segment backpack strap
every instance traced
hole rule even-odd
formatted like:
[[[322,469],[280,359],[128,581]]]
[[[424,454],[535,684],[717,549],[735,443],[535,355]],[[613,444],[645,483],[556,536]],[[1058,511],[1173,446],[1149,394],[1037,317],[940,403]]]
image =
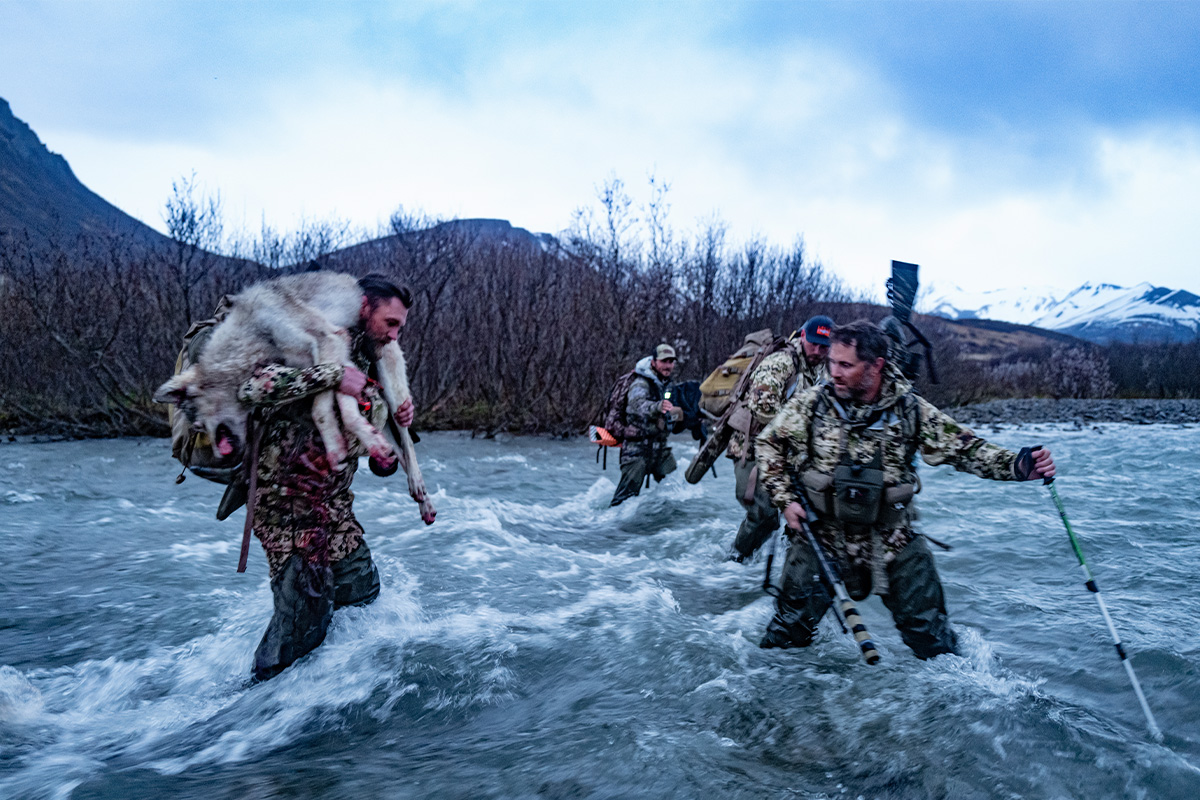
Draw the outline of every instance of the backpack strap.
[[[255,415],[251,414],[247,421],[248,428],[247,439],[249,443],[244,468],[247,472],[248,486],[248,492],[246,506],[246,514],[237,570],[238,573],[244,573],[247,566],[249,547],[257,501],[258,473],[258,464],[259,450],[263,432],[266,426],[256,424]]]
[[[920,444],[921,421],[918,396],[911,391],[901,399],[903,405],[901,412],[904,418],[906,427],[910,429],[908,433],[908,444],[906,452],[906,459],[910,467],[914,464]]]
[[[646,376],[639,373],[637,373],[637,377],[646,381],[649,387],[652,400],[659,403],[663,398],[663,389],[657,381],[652,380]]]
[[[828,411],[829,405],[828,398],[823,390],[818,392],[810,412],[807,430],[806,461],[811,461],[812,457],[812,444],[816,421],[819,416],[823,416]]]

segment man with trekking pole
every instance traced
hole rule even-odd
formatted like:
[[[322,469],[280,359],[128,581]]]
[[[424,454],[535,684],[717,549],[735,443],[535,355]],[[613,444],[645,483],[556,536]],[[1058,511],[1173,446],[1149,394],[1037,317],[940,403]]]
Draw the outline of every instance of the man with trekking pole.
[[[860,600],[877,593],[890,612],[905,644],[921,659],[956,651],[956,638],[946,611],[943,591],[930,550],[913,528],[909,506],[919,486],[914,463],[917,453],[930,465],[949,464],[959,470],[994,480],[1023,481],[1054,478],[1055,466],[1049,449],[1030,447],[1014,452],[986,442],[914,393],[911,384],[888,359],[888,336],[876,325],[865,320],[833,328],[828,359],[830,381],[794,396],[755,441],[759,473],[775,507],[782,512],[794,542],[788,552],[775,613],[759,646],[766,648],[807,647],[832,600],[821,578],[821,566],[810,544],[800,537],[801,521],[807,519],[815,540],[838,573],[850,598]],[[800,494],[815,514],[805,513]]]

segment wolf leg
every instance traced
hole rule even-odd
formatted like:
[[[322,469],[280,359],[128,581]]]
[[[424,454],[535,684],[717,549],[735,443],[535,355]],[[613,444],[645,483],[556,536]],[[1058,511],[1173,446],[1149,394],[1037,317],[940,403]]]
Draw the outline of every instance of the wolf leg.
[[[312,410],[313,421],[323,441],[328,459],[332,468],[339,471],[343,468],[342,463],[348,453],[347,448],[338,426],[337,417],[334,411],[336,391],[330,390],[318,394],[313,397]]]
[[[390,420],[387,433],[393,433],[401,463],[407,475],[410,496],[420,505],[421,515],[427,525],[435,522],[436,510],[428,494],[417,460],[413,443],[407,428],[395,423],[394,413],[410,396],[403,354],[397,343],[392,342],[380,348],[377,366],[380,383],[389,407]]]
[[[294,367],[312,366],[322,363],[346,363],[341,353],[349,349],[338,338],[323,331],[314,332],[304,328],[293,318],[286,318],[287,323],[280,321],[271,328],[271,334],[282,350],[284,363]],[[326,454],[332,468],[339,471],[347,452],[345,441],[341,434],[335,410],[335,392],[331,390],[315,394],[312,403],[312,418],[325,446]],[[309,320],[316,326],[319,320]]]
[[[395,450],[385,437],[366,419],[361,415],[357,400],[349,395],[337,393],[337,403],[344,426],[367,448],[371,456],[377,460],[384,469],[390,469],[396,459]]]
[[[437,511],[426,489],[416,458],[414,444],[407,428],[401,427],[392,418],[384,430],[385,437],[393,443],[401,466],[406,471],[410,496],[419,504],[421,517],[427,525],[435,521]]]
[[[339,471],[344,468],[343,462],[347,455],[348,449],[334,410],[335,402],[342,411],[343,420],[359,417],[357,405],[353,398],[348,398],[353,408],[352,415],[347,415],[342,400],[343,396],[334,390],[318,393],[313,399],[312,410],[313,419],[324,444],[328,458],[333,469]],[[316,362],[350,364],[349,347],[341,337],[335,334],[324,334],[315,338]]]

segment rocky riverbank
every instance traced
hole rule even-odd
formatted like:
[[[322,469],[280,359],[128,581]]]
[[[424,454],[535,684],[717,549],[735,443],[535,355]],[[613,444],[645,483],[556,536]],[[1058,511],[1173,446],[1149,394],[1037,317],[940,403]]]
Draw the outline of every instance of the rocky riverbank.
[[[993,426],[1059,422],[1082,426],[1100,423],[1164,424],[1200,424],[1200,399],[1110,399],[1096,400],[1074,399],[1011,399],[994,401],[947,409],[950,415],[964,424]]]

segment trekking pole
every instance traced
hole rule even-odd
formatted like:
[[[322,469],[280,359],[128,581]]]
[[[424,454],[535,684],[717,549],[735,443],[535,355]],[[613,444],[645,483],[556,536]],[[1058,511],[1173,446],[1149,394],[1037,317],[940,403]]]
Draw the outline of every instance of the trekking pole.
[[[801,530],[814,553],[819,567],[821,579],[833,596],[832,606],[844,633],[852,633],[867,663],[872,666],[880,660],[880,656],[858,611],[839,576],[826,559],[820,545],[806,520],[814,519],[813,513],[802,491],[796,496],[806,515],[801,521]]]
[[[1044,478],[1044,485],[1048,486],[1052,497],[1065,527],[1075,554],[1086,577],[1086,587],[1095,597],[1112,638],[1116,651],[1124,666],[1145,716],[1152,737],[1157,741],[1162,741],[1163,735],[1157,724],[1146,699],[1096,582],[1086,562],[1081,548],[1072,528],[1061,500],[1055,486],[1053,478]]]

